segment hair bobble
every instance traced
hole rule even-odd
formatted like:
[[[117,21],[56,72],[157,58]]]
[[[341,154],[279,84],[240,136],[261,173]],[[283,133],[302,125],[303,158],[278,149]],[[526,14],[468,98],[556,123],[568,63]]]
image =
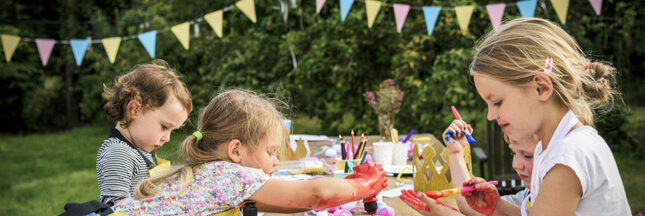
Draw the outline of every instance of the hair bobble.
[[[197,138],[197,142],[198,141],[202,140],[203,136],[201,133],[202,132],[196,131],[192,134],[192,135],[196,137]]]
[[[544,71],[544,73],[549,74],[552,72],[553,66],[553,58],[551,58],[547,57],[546,60]]]

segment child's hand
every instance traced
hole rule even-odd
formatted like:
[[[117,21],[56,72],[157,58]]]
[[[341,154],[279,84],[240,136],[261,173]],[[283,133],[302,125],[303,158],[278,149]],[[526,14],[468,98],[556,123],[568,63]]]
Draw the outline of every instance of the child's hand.
[[[366,197],[376,195],[386,187],[387,187],[387,179],[385,175],[385,172],[380,164],[363,164],[353,168],[354,172],[346,177],[345,179],[352,179],[356,180],[354,186],[357,190],[357,195]]]
[[[416,193],[411,190],[401,190],[402,194],[398,197],[408,205],[420,213],[424,215],[453,215],[458,211],[452,207],[442,202],[427,196],[423,193]]]
[[[471,126],[466,124],[463,120],[454,120],[450,126],[443,132],[443,138],[444,142],[450,153],[462,153],[464,147],[469,144],[465,135],[464,130],[468,130],[472,134],[473,131]]]
[[[477,177],[467,181],[462,184],[465,186],[474,186],[475,191],[469,192],[463,194],[470,207],[476,211],[485,215],[491,215],[495,210],[500,197],[497,190],[496,186],[488,183],[482,178]]]

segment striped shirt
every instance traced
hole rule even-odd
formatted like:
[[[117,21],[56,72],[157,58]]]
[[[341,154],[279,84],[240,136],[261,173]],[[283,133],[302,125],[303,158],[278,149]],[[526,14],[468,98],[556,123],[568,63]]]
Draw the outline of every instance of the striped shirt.
[[[96,167],[97,179],[100,192],[100,201],[103,203],[113,204],[123,199],[132,197],[139,183],[149,176],[149,170],[155,166],[152,159],[155,153],[148,153],[133,145],[126,139],[122,135],[116,128],[111,128],[108,139],[104,140],[98,152]]]

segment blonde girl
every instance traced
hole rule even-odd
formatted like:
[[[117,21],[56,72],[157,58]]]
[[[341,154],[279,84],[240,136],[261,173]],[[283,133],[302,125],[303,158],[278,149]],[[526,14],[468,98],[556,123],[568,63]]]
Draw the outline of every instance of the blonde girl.
[[[114,211],[137,215],[189,215],[199,214],[203,215],[218,214],[223,212],[237,214],[239,208],[247,200],[255,202],[258,210],[264,212],[290,213],[335,206],[374,195],[387,186],[387,180],[381,166],[375,165],[364,165],[357,167],[356,172],[345,179],[335,178],[320,178],[308,181],[299,182],[271,179],[274,168],[278,163],[277,155],[281,147],[286,145],[287,135],[283,122],[283,117],[275,107],[278,101],[265,98],[244,90],[228,90],[213,98],[201,114],[196,132],[182,143],[180,152],[190,159],[190,163],[176,168],[165,174],[153,177],[144,181],[135,193],[135,197],[113,207]]]
[[[488,120],[497,122],[512,140],[524,140],[536,133],[541,142],[536,146],[534,154],[534,164],[531,182],[531,197],[532,205],[528,215],[630,215],[630,208],[627,201],[622,181],[614,158],[607,144],[593,127],[594,111],[602,112],[611,108],[615,99],[621,100],[617,92],[613,90],[615,69],[609,65],[595,61],[585,56],[574,39],[554,23],[540,18],[518,18],[507,23],[496,30],[487,34],[476,50],[470,72],[473,77],[478,93],[488,105]],[[486,203],[486,198],[498,194],[493,186],[480,180],[472,180],[464,184],[475,184],[476,191],[466,195],[469,205],[477,210],[489,208],[491,203]],[[421,195],[425,203],[434,204]]]

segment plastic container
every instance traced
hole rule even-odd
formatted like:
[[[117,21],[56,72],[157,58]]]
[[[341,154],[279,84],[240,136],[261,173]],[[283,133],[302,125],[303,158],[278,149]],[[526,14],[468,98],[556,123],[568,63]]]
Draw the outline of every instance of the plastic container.
[[[288,172],[291,174],[296,174],[317,173],[322,173],[324,169],[324,165],[321,161],[307,160],[295,160],[293,161],[281,161],[275,168],[276,172]]]

